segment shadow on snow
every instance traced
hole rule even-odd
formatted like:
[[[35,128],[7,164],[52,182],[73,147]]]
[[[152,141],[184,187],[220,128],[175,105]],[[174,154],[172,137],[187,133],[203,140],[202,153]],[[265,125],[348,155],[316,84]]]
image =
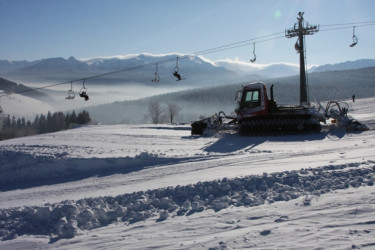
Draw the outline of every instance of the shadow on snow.
[[[178,164],[191,158],[163,158],[156,155],[144,152],[134,157],[111,158],[67,159],[48,157],[36,157],[18,152],[7,151],[9,152],[3,152],[3,156],[8,157],[0,162],[10,165],[16,160],[22,158],[22,162],[27,162],[27,164],[18,165],[16,171],[10,171],[2,170],[3,173],[0,179],[0,191],[8,191],[16,189],[24,189],[46,185],[50,185],[69,182],[82,180],[87,178],[108,176],[116,174],[127,174],[149,168],[160,167],[171,164]]]
[[[241,150],[247,149],[251,149],[266,142],[299,142],[303,143],[305,141],[319,141],[328,138],[331,140],[338,140],[342,139],[346,135],[348,135],[346,131],[342,129],[331,129],[328,131],[318,133],[304,134],[291,135],[273,136],[241,136],[237,134],[228,134],[224,133],[221,138],[205,148],[204,151],[211,153],[232,153]]]

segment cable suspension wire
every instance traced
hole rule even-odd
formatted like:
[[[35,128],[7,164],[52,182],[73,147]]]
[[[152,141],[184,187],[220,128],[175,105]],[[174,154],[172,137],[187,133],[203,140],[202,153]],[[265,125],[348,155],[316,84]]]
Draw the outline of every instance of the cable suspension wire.
[[[337,30],[348,29],[352,29],[354,25],[356,28],[359,27],[374,26],[375,24],[375,22],[371,23],[365,24],[360,24],[358,25],[354,23],[352,25],[348,24],[345,25],[347,26],[341,27],[321,29],[319,30],[322,31],[328,31]],[[329,26],[324,26],[327,27]],[[320,27],[322,27],[321,25]]]
[[[223,51],[241,47],[249,46],[254,44],[254,42],[259,43],[267,42],[273,40],[284,38],[286,36],[276,36],[285,33],[284,31],[271,34],[249,39],[229,44],[216,47],[209,49],[202,50],[191,54],[190,55],[178,56],[179,59],[185,59],[194,56],[204,55]],[[162,64],[176,61],[175,57],[172,58],[163,60],[155,62],[148,63],[136,66],[122,69],[105,73],[77,79],[54,84],[38,87],[32,88],[25,90],[0,95],[0,97],[7,96],[14,94],[21,94],[27,92],[44,89],[75,82],[79,82],[92,79],[119,73],[138,69],[146,67],[157,64]],[[352,29],[354,24],[357,27],[355,28],[375,25],[375,21],[365,21],[367,22],[346,23],[336,24],[320,25],[320,27],[331,27],[333,28],[321,29],[319,31],[328,31],[346,29]],[[339,27],[343,25],[345,27]]]
[[[199,51],[193,54],[200,55],[211,53],[214,53],[210,51],[212,51],[216,52],[217,51],[221,51],[221,49],[225,50],[229,47],[230,48],[236,48],[237,46],[237,45],[246,43],[247,46],[251,41],[251,45],[254,41],[261,39],[269,37],[274,36],[285,33],[283,32],[278,32],[272,34],[259,37],[245,40],[238,42],[233,43],[217,47],[210,49]],[[257,43],[259,43],[258,41]],[[234,46],[236,47],[233,47]]]
[[[334,24],[320,25],[320,27],[338,26],[344,26],[348,25],[352,26],[354,25],[358,26],[356,25],[371,24],[375,24],[375,21],[367,21],[365,22],[348,23]]]

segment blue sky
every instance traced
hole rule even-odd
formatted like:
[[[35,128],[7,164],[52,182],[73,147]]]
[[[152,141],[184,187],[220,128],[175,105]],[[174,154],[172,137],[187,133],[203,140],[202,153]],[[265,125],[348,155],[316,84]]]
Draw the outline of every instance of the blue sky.
[[[371,0],[197,0],[47,0],[0,0],[0,27],[1,33],[0,60],[33,60],[54,57],[65,57],[88,58],[143,53],[161,54],[174,53],[192,54],[204,50],[285,31],[285,29],[293,27],[299,11],[305,11],[305,20],[312,24],[319,24],[321,31],[311,36],[306,36],[307,50],[307,64],[312,65],[321,65],[365,58],[375,59],[375,25],[355,28],[359,43],[353,48],[348,47],[352,41],[352,29],[350,25],[343,26],[347,29],[324,30],[332,27],[324,25],[375,21],[375,1]],[[298,64],[298,56],[294,49],[295,38],[289,39],[285,37],[264,42],[256,42],[257,63],[264,64],[283,62]],[[252,57],[253,44],[245,46],[203,55],[209,59],[214,61],[228,59],[248,62]],[[283,36],[282,32],[277,36]]]

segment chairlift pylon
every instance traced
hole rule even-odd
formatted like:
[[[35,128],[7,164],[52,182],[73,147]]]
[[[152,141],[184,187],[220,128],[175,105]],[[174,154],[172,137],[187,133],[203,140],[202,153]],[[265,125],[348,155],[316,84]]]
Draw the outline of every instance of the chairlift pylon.
[[[71,80],[70,84],[71,82],[71,88],[72,89],[68,90],[68,96],[66,98],[67,100],[74,99],[75,98],[75,94],[73,90],[72,84],[73,84]]]
[[[353,37],[352,35],[353,43],[349,46],[352,47],[353,47],[358,43],[358,39],[356,35],[355,34],[355,26],[353,26]]]
[[[154,80],[153,78],[152,82],[159,82],[160,81],[160,77],[158,73],[158,63],[156,63],[156,70],[154,74]]]
[[[177,56],[176,65],[173,71],[173,76],[174,76],[178,79],[175,81],[178,81],[183,80],[179,72],[178,62],[179,56],[178,58]]]
[[[251,61],[249,62],[253,62],[253,64],[256,60],[255,47],[255,41],[253,44],[253,52],[254,58],[249,60]]]
[[[89,100],[89,96],[87,94],[87,88],[85,86],[85,81],[86,79],[83,80],[83,85],[79,93],[80,97],[84,98],[86,100],[84,101],[88,101]]]

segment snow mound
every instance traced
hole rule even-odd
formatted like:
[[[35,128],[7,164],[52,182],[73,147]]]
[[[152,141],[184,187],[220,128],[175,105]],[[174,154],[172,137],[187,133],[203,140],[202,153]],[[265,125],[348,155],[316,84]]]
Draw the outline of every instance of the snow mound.
[[[75,201],[67,200],[59,203],[36,206],[4,209],[0,209],[0,236],[2,240],[10,240],[26,234],[33,235],[45,235],[50,237],[51,242],[80,235],[83,231],[105,226],[114,223],[125,223],[126,225],[152,219],[156,222],[172,219],[176,216],[185,216],[211,209],[217,211],[235,206],[242,206],[249,207],[294,199],[305,196],[302,206],[309,206],[312,197],[327,193],[331,191],[340,189],[357,188],[363,186],[373,186],[375,179],[375,161],[370,161],[356,163],[333,165],[317,168],[302,169],[298,171],[288,171],[259,175],[252,175],[240,178],[224,178],[220,180],[200,182],[194,184],[143,191],[111,197],[87,198]],[[263,231],[260,235],[266,235],[272,232]]]

